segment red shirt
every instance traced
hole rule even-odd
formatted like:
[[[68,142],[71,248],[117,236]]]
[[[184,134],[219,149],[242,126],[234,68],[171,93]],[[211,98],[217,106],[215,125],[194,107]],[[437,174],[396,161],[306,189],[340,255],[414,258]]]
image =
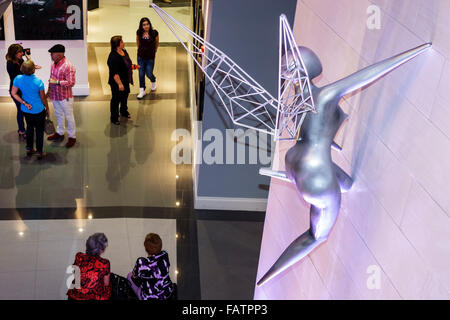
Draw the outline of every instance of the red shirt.
[[[53,63],[51,65],[51,72],[50,77],[61,82],[59,85],[55,84],[50,84],[50,99],[54,101],[61,101],[66,99],[73,98],[72,88],[75,84],[75,67],[71,64],[69,60],[64,57],[57,64]]]
[[[111,296],[111,283],[108,287],[104,285],[104,277],[110,274],[110,262],[106,259],[102,258],[99,256],[94,256],[78,252],[76,255],[74,265],[80,267],[80,289],[69,289],[67,294],[71,299],[80,300],[109,300]]]

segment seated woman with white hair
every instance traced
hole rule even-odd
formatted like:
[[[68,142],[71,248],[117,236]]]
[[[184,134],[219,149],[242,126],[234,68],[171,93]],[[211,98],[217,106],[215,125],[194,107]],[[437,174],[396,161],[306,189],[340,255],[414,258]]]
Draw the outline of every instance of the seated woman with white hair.
[[[69,300],[109,300],[111,296],[110,271],[110,261],[101,257],[108,245],[108,241],[104,233],[95,233],[88,238],[86,242],[86,253],[78,252],[75,258],[74,266],[80,269],[79,287],[77,289],[77,279],[74,280],[75,288],[69,289],[67,293]],[[75,277],[77,276],[77,272],[75,272]]]

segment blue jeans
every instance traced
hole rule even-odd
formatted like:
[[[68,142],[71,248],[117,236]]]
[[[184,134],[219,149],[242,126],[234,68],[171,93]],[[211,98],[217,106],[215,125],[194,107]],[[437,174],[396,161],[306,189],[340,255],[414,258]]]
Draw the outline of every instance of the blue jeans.
[[[145,90],[145,74],[149,78],[151,82],[156,82],[156,78],[153,72],[155,60],[145,60],[138,56],[137,60],[140,67],[139,72],[139,80],[140,88],[144,88]]]
[[[23,113],[21,109],[21,104],[16,100],[12,97],[13,100],[16,105],[17,109],[17,117],[18,131],[23,133],[25,132],[24,117]]]

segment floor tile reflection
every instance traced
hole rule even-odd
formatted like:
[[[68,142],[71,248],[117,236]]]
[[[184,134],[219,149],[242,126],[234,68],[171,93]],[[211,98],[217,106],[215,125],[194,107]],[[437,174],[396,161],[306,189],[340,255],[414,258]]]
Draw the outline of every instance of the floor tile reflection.
[[[176,100],[146,100],[144,101],[129,101],[129,108],[132,118],[118,127],[109,124],[109,101],[77,101],[75,105],[77,126],[77,144],[70,151],[64,147],[64,143],[52,143],[45,141],[45,149],[48,155],[44,161],[39,161],[34,157],[28,159],[25,155],[25,144],[18,139],[13,130],[0,130],[0,208],[76,207],[76,199],[83,199],[86,206],[149,206],[174,207],[176,202],[176,166],[171,160],[171,151],[175,143],[171,138],[171,134],[176,128]],[[3,124],[16,116],[10,112],[8,117],[0,118],[0,128],[4,129]],[[0,103],[0,109],[11,109],[12,103]]]
[[[253,299],[254,287],[256,276],[260,245],[263,226],[263,222],[247,221],[218,221],[198,220],[197,224],[201,293],[202,299],[212,300],[221,299],[249,300]]]

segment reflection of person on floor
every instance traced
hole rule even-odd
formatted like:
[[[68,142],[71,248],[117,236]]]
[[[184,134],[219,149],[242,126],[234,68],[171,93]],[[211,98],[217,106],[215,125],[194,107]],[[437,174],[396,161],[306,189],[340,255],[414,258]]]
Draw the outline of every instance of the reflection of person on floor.
[[[156,90],[156,78],[153,72],[155,60],[155,55],[157,51],[159,43],[159,38],[158,31],[152,28],[149,18],[145,17],[140,20],[139,27],[137,31],[136,39],[138,50],[137,59],[140,67],[139,72],[139,77],[140,91],[137,97],[138,99],[142,99],[145,95],[145,75],[149,78],[151,82],[151,89],[152,91]]]
[[[123,178],[127,173],[129,169],[131,152],[131,148],[128,147],[128,140],[126,130],[127,127],[118,127],[109,126],[109,137],[110,149],[107,155],[107,168],[105,173],[108,184],[108,189],[113,192],[117,192],[120,190],[121,182],[121,177]],[[121,155],[119,162],[118,164],[117,159],[117,155]],[[124,139],[121,138],[123,133]],[[123,131],[119,129],[124,129],[124,133]]]
[[[21,109],[25,117],[27,123],[26,136],[27,143],[26,150],[28,156],[31,156],[33,152],[34,138],[34,134],[36,131],[36,154],[39,160],[46,154],[43,151],[43,137],[44,133],[45,119],[49,114],[49,110],[47,100],[45,93],[45,87],[43,81],[35,76],[35,63],[31,60],[23,62],[20,69],[23,74],[18,76],[14,79],[11,94],[15,100],[21,103]],[[18,93],[19,90],[23,93],[21,98]]]
[[[79,282],[80,288],[76,287],[77,282],[75,278],[74,283],[75,287],[71,289],[67,290],[68,300],[109,300],[111,296],[110,271],[110,261],[101,257],[108,245],[107,237],[102,233],[95,233],[88,238],[86,242],[86,253],[79,252],[76,254],[75,261],[73,265],[79,268],[79,274],[80,278]],[[76,272],[74,276],[78,276]]]
[[[162,241],[159,235],[151,233],[146,236],[144,244],[145,249],[148,254],[147,258],[142,257],[138,258],[133,271],[128,274],[128,279],[135,293],[140,300],[149,300],[151,299],[166,300],[174,298],[175,294],[175,286],[172,282],[169,275],[169,269],[170,265],[169,260],[168,253],[162,249]]]
[[[136,118],[136,122],[139,123],[139,121],[145,121],[149,130],[148,134],[144,134],[139,130],[134,129],[133,147],[136,163],[142,165],[146,162],[150,154],[153,152],[155,144],[155,135],[151,113],[155,110],[151,108],[146,109],[147,104],[143,104],[138,110]],[[152,100],[148,100],[149,103]]]
[[[108,189],[113,192],[118,192],[120,188],[120,183],[121,183],[119,166],[117,164],[117,157],[116,148],[112,145],[114,144],[113,139],[110,139],[111,144],[111,148],[108,154],[107,155],[107,167],[105,175],[108,183]]]
[[[74,103],[72,88],[75,84],[75,68],[65,56],[65,46],[58,44],[49,49],[53,63],[51,65],[51,69],[48,94],[52,102],[57,118],[57,127],[56,132],[48,137],[47,139],[51,141],[60,141],[64,139],[65,127],[65,118],[68,124],[67,129],[69,137],[65,147],[70,148],[76,143],[76,138],[75,121],[73,111],[73,101]]]
[[[13,154],[13,149],[12,145],[0,145],[0,152],[6,160],[7,161],[3,160],[2,164],[0,167],[0,189],[11,189],[15,187],[14,178],[14,164],[12,160]],[[2,200],[7,200],[7,196],[2,196]],[[19,106],[20,108],[20,103]],[[20,170],[19,173],[20,175]]]
[[[112,124],[120,125],[119,119],[119,103],[120,105],[120,115],[126,118],[130,118],[130,114],[128,111],[127,101],[130,90],[130,83],[133,84],[132,70],[139,67],[133,64],[127,52],[124,48],[124,43],[121,36],[113,36],[110,41],[111,47],[111,51],[109,55],[107,63],[109,68],[109,80],[108,82],[111,88],[112,95],[110,107],[110,120]]]
[[[6,56],[7,64],[7,71],[9,75],[10,79],[10,87],[9,89],[10,95],[13,84],[14,79],[21,74],[20,67],[24,61],[23,59],[24,55],[28,61],[30,58],[26,54],[23,47],[19,44],[13,44],[9,46]],[[17,108],[17,117],[18,131],[19,137],[25,139],[26,135],[25,133],[24,116],[21,109],[21,104],[17,100],[12,97],[15,104]],[[21,97],[22,94],[19,89],[18,94]],[[36,65],[35,68],[40,69],[41,67]]]

